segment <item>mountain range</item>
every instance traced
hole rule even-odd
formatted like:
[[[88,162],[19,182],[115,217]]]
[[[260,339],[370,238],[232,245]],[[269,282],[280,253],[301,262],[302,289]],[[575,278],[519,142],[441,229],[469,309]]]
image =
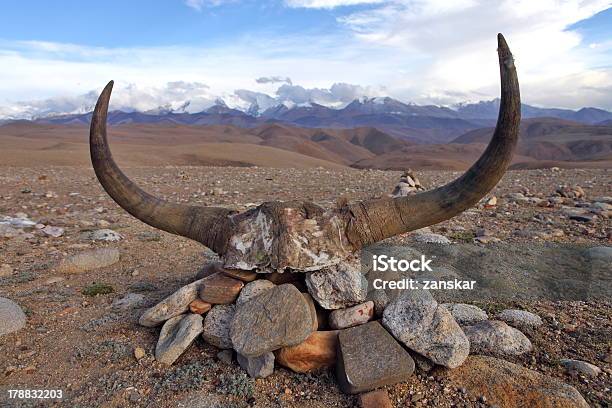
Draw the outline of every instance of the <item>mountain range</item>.
[[[288,125],[306,128],[348,129],[358,127],[367,127],[374,128],[400,139],[420,144],[436,144],[447,143],[470,131],[495,125],[499,106],[499,99],[475,103],[460,104],[452,108],[433,105],[421,105],[406,103],[387,97],[359,98],[342,108],[337,109],[314,103],[295,105],[278,104],[260,112],[255,105],[244,111],[228,107],[221,99],[213,106],[201,112],[189,113],[161,110],[154,112],[132,112],[110,111],[108,120],[111,125],[134,124],[224,125],[232,125],[245,128],[254,128],[268,124]],[[542,108],[522,104],[523,119],[549,117],[591,125],[612,121],[612,112],[596,108],[583,108],[577,111],[557,108]],[[91,113],[40,118],[33,122],[41,124],[90,124]]]

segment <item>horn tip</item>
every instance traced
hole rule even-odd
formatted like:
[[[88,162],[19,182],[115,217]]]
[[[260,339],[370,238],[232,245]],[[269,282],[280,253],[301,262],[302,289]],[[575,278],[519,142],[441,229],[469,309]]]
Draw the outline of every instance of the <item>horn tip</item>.
[[[498,53],[502,56],[510,56],[511,54],[507,43],[504,37],[501,33],[498,33],[497,37],[498,43]]]

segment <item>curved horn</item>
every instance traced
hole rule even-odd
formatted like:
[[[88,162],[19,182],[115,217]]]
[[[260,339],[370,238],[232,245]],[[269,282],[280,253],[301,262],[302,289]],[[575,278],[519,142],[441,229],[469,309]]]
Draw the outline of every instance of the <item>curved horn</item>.
[[[150,195],[141,189],[125,176],[113,160],[107,141],[106,122],[110,97],[114,81],[110,81],[100,95],[93,113],[90,130],[90,149],[92,164],[98,179],[106,191],[116,203],[136,218],[156,228],[175,234],[190,238],[203,244],[218,253],[223,253],[229,234],[229,228],[230,222],[228,217],[233,211],[223,208],[189,206],[171,203]]]
[[[516,70],[512,55],[502,34],[498,34],[498,50],[501,80],[501,101],[498,119],[494,134],[487,148],[478,161],[459,178],[442,187],[415,195],[401,198],[371,200],[349,205],[345,209],[348,220],[347,227],[347,236],[353,245],[357,248],[400,234],[447,220],[474,205],[492,189],[502,177],[511,161],[518,137],[521,112],[520,94]]]

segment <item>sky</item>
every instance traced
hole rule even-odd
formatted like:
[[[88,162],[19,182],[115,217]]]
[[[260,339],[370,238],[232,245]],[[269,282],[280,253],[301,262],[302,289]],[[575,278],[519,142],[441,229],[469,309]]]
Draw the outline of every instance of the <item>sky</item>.
[[[115,80],[111,109],[150,111],[162,109],[196,112],[213,105],[221,97],[229,106],[246,109],[255,101],[261,109],[278,103],[299,104],[314,102],[340,108],[358,97],[390,96],[405,102],[446,105],[492,99],[500,94],[496,50],[496,33],[503,32],[515,57],[524,102],[538,106],[572,108],[591,106],[612,110],[612,2],[597,0],[202,0],[126,1],[106,0],[102,2],[23,0],[3,3],[0,15],[0,118],[26,118],[64,113],[79,113],[91,110],[102,87],[111,79]]]

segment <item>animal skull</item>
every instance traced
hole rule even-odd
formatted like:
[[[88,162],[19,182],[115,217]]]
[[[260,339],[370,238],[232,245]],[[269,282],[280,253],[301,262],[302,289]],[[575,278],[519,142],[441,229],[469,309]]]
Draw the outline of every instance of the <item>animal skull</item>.
[[[492,189],[502,177],[511,160],[518,136],[520,117],[520,98],[518,81],[512,55],[503,36],[498,34],[498,51],[501,79],[501,104],[495,132],[489,145],[477,162],[460,177],[452,182],[436,189],[405,197],[372,199],[345,205],[339,208],[325,209],[311,202],[266,202],[256,208],[240,213],[224,208],[191,206],[167,202],[144,192],[124,175],[113,160],[107,143],[106,121],[113,80],[108,84],[100,95],[93,114],[90,132],[90,147],[93,166],[99,181],[111,197],[123,208],[137,218],[154,227],[198,241],[220,255],[225,267],[263,272],[292,270],[305,272],[319,270],[355,259],[355,254],[360,248],[387,238],[449,219],[474,205]]]

